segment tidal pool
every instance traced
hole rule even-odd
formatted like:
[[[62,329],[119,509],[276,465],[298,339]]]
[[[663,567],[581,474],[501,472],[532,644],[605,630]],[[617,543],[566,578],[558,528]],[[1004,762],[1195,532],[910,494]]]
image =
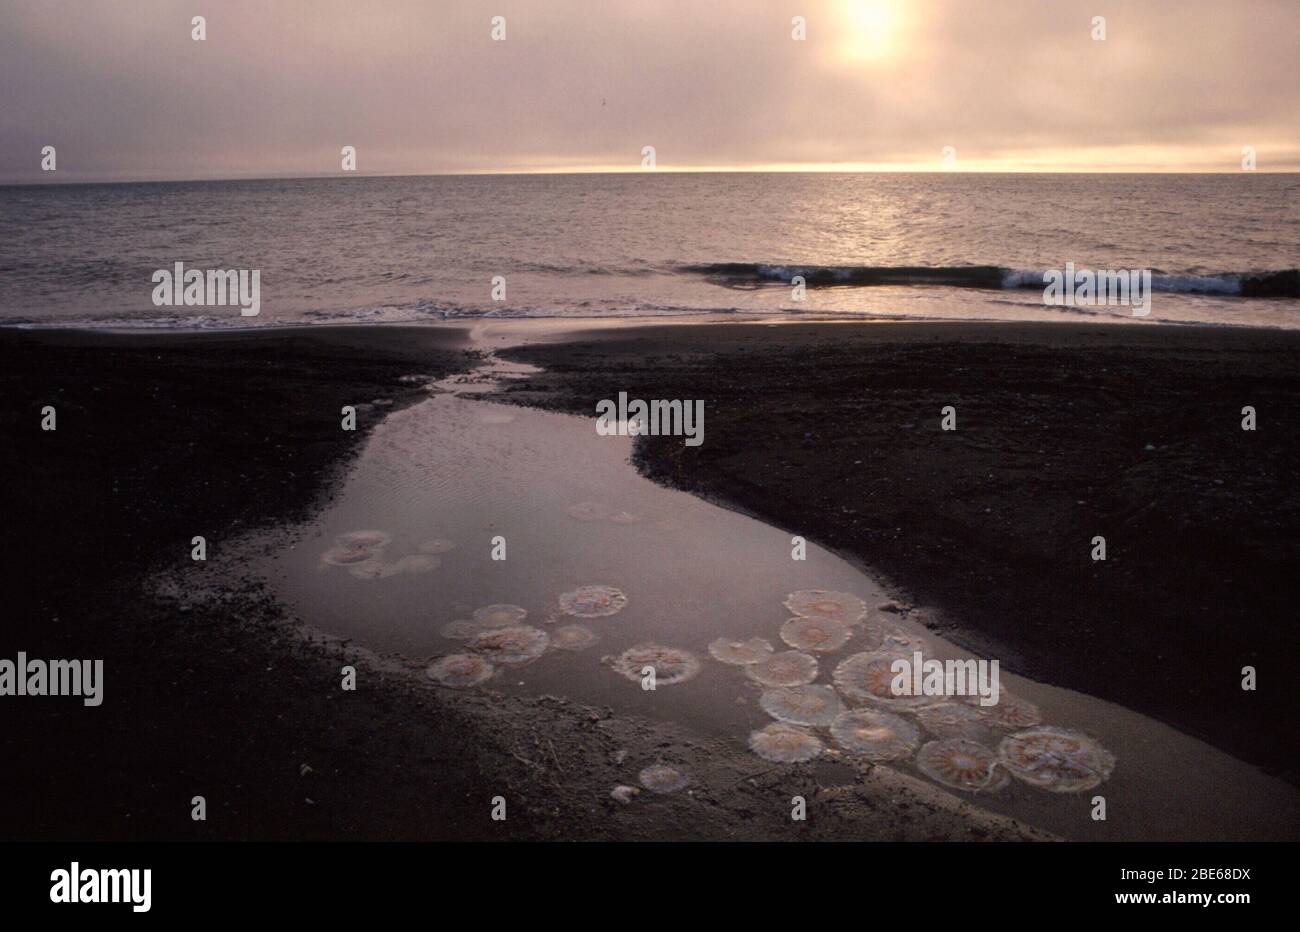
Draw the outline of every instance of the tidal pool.
[[[769,759],[754,758],[756,773],[790,752],[791,736],[821,754],[846,754],[829,729],[778,724],[767,711],[810,695],[872,714],[883,711],[842,691],[830,695],[839,666],[855,654],[880,650],[884,624],[893,647],[925,644],[927,658],[972,657],[907,617],[878,610],[889,598],[868,573],[810,543],[805,561],[791,560],[791,535],[815,535],[815,528],[776,528],[642,479],[628,462],[632,439],[597,435],[594,419],[497,404],[487,392],[506,367],[490,363],[479,380],[452,380],[423,402],[385,417],[325,511],[260,567],[275,593],[310,626],[383,654],[402,655],[418,670],[446,655],[465,655],[482,641],[487,668],[448,660],[429,674],[461,687],[558,695],[632,714],[673,720],[746,751],[755,741]],[[912,752],[886,764],[938,786],[926,773],[954,771],[948,785],[996,785],[996,791],[955,795],[1073,839],[1285,838],[1299,803],[1296,789],[1156,721],[1091,697],[1020,678],[1003,669],[1001,686],[1019,698],[1010,722],[990,724],[987,753],[963,744],[967,717],[950,708],[923,718],[906,703],[890,709],[919,732],[906,745],[930,743],[924,773]],[[1022,780],[966,772],[994,758],[1027,709],[1040,714],[1043,725],[1091,735],[1116,760],[1104,783],[1079,793],[1047,792]],[[805,676],[761,677],[795,656],[791,643],[816,652],[802,656],[818,688],[791,692]],[[648,650],[660,657],[662,684],[649,691],[625,667]],[[412,571],[354,573],[379,549],[376,565]],[[1108,820],[1092,820],[1093,795],[1106,796]]]

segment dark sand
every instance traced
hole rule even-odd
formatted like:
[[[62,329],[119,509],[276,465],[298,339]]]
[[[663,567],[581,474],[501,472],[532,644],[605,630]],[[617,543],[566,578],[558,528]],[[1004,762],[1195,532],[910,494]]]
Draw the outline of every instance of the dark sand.
[[[890,580],[908,602],[939,609],[946,636],[1029,676],[1103,697],[1168,722],[1294,782],[1297,661],[1295,618],[1300,592],[1300,333],[1242,329],[1043,324],[906,323],[670,326],[591,331],[565,343],[507,350],[500,355],[545,367],[546,374],[512,385],[513,400],[594,416],[596,401],[626,391],[632,399],[706,399],[705,443],[693,449],[672,438],[639,438],[638,465],[648,476],[750,513],[857,559]],[[941,407],[957,407],[957,432],[940,431]],[[1258,692],[1239,688],[1244,665],[1259,669]],[[1107,562],[1089,559],[1093,535],[1106,536]],[[1244,404],[1258,410],[1258,431],[1240,429]]]
[[[339,430],[340,406],[392,398],[395,408],[420,400],[422,389],[398,381],[403,375],[441,376],[472,364],[456,331],[404,328],[326,328],[292,332],[155,336],[1,331],[0,482],[7,599],[0,657],[101,658],[105,661],[104,703],[92,709],[71,698],[5,698],[0,733],[0,837],[7,839],[610,839],[1026,839],[1046,836],[887,769],[825,764],[778,766],[669,728],[552,698],[526,699],[484,690],[452,694],[343,644],[301,638],[299,625],[242,573],[241,532],[304,519],[319,507],[386,407],[364,411],[355,434]],[[614,784],[635,784],[637,769],[658,758],[680,762],[696,781],[691,791],[619,804],[608,797]],[[190,561],[190,538],[208,537],[209,563]],[[356,693],[338,688],[344,662],[360,670]],[[808,799],[808,822],[789,821],[790,796]],[[58,410],[57,432],[39,430],[41,405]],[[508,820],[490,821],[490,800],[507,797]],[[208,821],[191,821],[191,798],[206,796]]]

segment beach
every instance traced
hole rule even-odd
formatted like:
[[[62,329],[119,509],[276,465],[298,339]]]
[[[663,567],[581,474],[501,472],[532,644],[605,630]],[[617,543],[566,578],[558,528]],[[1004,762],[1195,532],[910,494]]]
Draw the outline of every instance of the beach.
[[[491,345],[491,327],[327,327],[246,334],[164,335],[0,332],[10,444],[0,459],[19,588],[12,643],[34,655],[105,658],[105,701],[100,708],[26,700],[6,730],[8,838],[713,838],[1006,839],[1051,835],[885,766],[856,768],[829,760],[774,768],[736,741],[551,693],[433,688],[411,664],[321,631],[286,607],[251,568],[280,528],[312,526],[333,501],[373,428],[415,413],[431,382],[474,368]],[[1296,449],[1278,425],[1295,423],[1300,338],[1273,331],[951,324],[740,325],[525,329],[528,345],[499,352],[545,368],[513,379],[500,399],[592,415],[596,400],[617,395],[705,399],[708,439],[696,450],[664,437],[638,440],[635,465],[656,480],[741,509],[871,567],[920,622],[1024,675],[1118,701],[1284,775],[1294,662],[1284,652],[1283,606],[1293,602]],[[610,789],[635,780],[648,748],[692,771],[691,793],[615,802]],[[1218,663],[1232,685],[1243,662],[1264,670],[1251,706],[1203,672]],[[1237,448],[1242,403],[1261,413],[1251,460]],[[1105,565],[1086,559],[1094,526],[1111,541]],[[817,818],[791,824],[787,799],[804,794]],[[488,800],[501,793],[512,801],[509,820],[491,821]],[[937,427],[942,404],[956,406],[959,429],[945,436]],[[362,671],[356,692],[336,688],[343,664]],[[358,431],[338,430],[343,404],[358,405]],[[192,535],[208,537],[208,563],[189,560]],[[57,406],[58,431],[39,431],[42,405]],[[209,820],[190,820],[192,796],[206,796]],[[1015,491],[1010,476],[1034,482],[1032,496]],[[1077,569],[1065,553],[1079,534]],[[1206,625],[1221,639],[1204,648]]]

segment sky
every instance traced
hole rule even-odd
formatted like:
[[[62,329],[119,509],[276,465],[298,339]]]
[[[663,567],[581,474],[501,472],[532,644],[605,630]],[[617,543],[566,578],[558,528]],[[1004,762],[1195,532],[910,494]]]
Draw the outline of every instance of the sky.
[[[30,182],[338,175],[343,145],[355,146],[358,174],[643,170],[643,150],[652,146],[657,170],[1240,171],[1245,147],[1252,147],[1259,171],[1300,171],[1300,70],[1295,61],[1299,0],[410,0],[0,0],[0,181]],[[57,171],[40,170],[44,146],[55,146]],[[206,39],[191,38],[195,15],[206,17]],[[505,40],[491,37],[496,15],[505,18]],[[806,39],[794,39],[794,17],[802,17]],[[1095,39],[1097,16],[1105,17],[1105,39]]]

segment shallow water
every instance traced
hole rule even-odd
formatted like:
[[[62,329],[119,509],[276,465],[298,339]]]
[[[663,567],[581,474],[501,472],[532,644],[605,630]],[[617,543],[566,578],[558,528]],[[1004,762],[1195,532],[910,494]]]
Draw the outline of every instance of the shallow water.
[[[467,649],[467,641],[442,637],[443,626],[489,604],[515,604],[528,610],[523,623],[551,632],[575,622],[594,630],[600,641],[584,650],[548,650],[530,665],[502,668],[486,687],[611,706],[616,713],[658,717],[731,740],[745,754],[750,733],[773,722],[758,704],[762,690],[740,668],[711,659],[707,645],[717,637],[762,637],[784,651],[778,631],[791,614],[782,603],[793,589],[832,589],[854,593],[871,605],[889,601],[877,582],[848,562],[810,543],[805,562],[791,560],[791,534],[815,529],[781,530],[644,480],[628,462],[631,439],[596,435],[594,420],[493,403],[482,396],[492,381],[452,379],[426,401],[389,415],[375,431],[336,499],[297,541],[262,566],[277,593],[311,626],[379,652],[398,654],[414,662]],[[1067,837],[1083,839],[1236,839],[1288,837],[1300,800],[1292,787],[1148,718],[1099,700],[1002,673],[1002,688],[1041,707],[1044,723],[1088,732],[1119,760],[1110,779],[1097,790],[1074,794],[1052,794],[1012,780],[1001,792],[961,797]],[[437,569],[365,578],[320,560],[340,533],[376,529],[393,535],[383,554],[389,564],[420,553],[420,545],[436,538],[456,544],[439,548]],[[689,650],[703,666],[695,678],[647,692],[600,660],[644,641]],[[559,613],[559,595],[587,583],[616,586],[627,595],[626,607],[609,617],[575,618]],[[840,649],[819,655],[818,683],[829,684],[837,663],[867,648],[860,632]],[[931,657],[971,656],[901,617],[897,626],[924,639]],[[1107,797],[1108,821],[1091,820],[1094,795]],[[513,367],[493,362],[483,375],[507,379]],[[505,538],[506,560],[492,560],[493,538]],[[909,760],[889,764],[929,782]],[[755,757],[755,772],[775,766]]]
[[[1300,175],[1245,172],[1215,174],[703,173],[371,177],[0,187],[0,324],[214,329],[312,323],[409,322],[508,316],[563,318],[665,318],[714,312],[784,318],[811,314],[902,319],[1140,321],[1300,327],[1300,297],[1240,298],[1224,294],[1219,275],[1295,269]],[[1129,306],[1061,307],[1044,305],[1041,273],[1069,262],[1081,269],[1152,269],[1156,276],[1149,318],[1134,318]],[[260,271],[260,316],[247,318],[230,306],[155,306],[153,273],[180,260],[193,269],[245,269]],[[968,265],[1035,273],[1031,290],[937,285]],[[795,298],[789,283],[797,271],[816,283],[818,270],[900,270],[909,284],[868,283],[860,274]],[[493,294],[497,275],[509,281],[505,295]]]

